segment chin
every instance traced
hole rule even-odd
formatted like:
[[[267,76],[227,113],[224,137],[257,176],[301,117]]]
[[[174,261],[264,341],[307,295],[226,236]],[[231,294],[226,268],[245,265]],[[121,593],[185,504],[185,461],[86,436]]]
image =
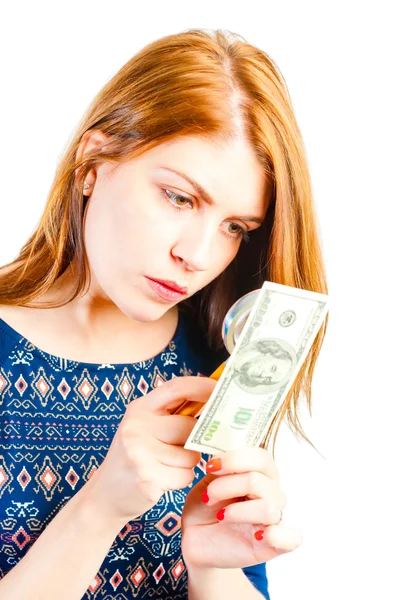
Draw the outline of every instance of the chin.
[[[151,322],[156,321],[164,315],[170,307],[166,305],[156,304],[150,301],[137,302],[137,301],[131,304],[120,302],[115,303],[123,314],[131,320],[145,323],[146,322]]]

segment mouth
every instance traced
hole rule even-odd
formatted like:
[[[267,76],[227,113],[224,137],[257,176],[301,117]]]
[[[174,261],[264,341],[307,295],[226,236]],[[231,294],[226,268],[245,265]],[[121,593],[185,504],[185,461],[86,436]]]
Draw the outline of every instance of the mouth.
[[[160,284],[165,287],[182,294],[186,294],[188,290],[187,287],[182,287],[180,286],[176,283],[172,281],[166,280],[161,280],[148,277],[146,278],[150,279],[155,282]]]
[[[146,276],[146,278],[151,287],[156,294],[165,300],[171,301],[178,300],[182,299],[187,294],[188,288],[179,286],[178,284],[172,281],[168,280],[160,280],[152,278]]]

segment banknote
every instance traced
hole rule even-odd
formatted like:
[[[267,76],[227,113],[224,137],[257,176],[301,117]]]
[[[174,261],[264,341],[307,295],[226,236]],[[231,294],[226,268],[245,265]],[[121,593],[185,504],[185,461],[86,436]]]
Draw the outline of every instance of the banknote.
[[[251,446],[258,446],[264,438],[272,420],[291,388],[299,371],[328,312],[328,295],[265,281],[248,317],[238,341],[215,387],[186,443],[185,448],[210,454]]]

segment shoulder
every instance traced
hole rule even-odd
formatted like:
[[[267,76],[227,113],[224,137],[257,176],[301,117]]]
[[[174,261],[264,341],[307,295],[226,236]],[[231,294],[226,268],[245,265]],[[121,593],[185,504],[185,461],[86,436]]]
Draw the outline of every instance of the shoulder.
[[[17,332],[12,329],[2,318],[4,312],[0,311],[0,367],[1,367],[12,351],[18,344],[20,340],[21,336],[18,336]]]

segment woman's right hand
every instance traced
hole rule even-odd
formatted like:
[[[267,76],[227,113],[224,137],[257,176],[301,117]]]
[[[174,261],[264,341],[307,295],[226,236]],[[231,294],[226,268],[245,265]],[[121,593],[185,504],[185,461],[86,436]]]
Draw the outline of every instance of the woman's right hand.
[[[171,414],[185,399],[196,402],[206,402],[211,394],[217,382],[207,377],[184,376],[171,379],[144,396],[133,400],[128,406],[104,461],[91,477],[83,489],[90,494],[90,505],[92,509],[100,511],[101,515],[116,520],[122,528],[125,523],[141,515],[155,505],[166,491],[185,488],[194,480],[194,468],[202,457],[199,452],[184,449],[184,445],[197,421],[194,417]]]

